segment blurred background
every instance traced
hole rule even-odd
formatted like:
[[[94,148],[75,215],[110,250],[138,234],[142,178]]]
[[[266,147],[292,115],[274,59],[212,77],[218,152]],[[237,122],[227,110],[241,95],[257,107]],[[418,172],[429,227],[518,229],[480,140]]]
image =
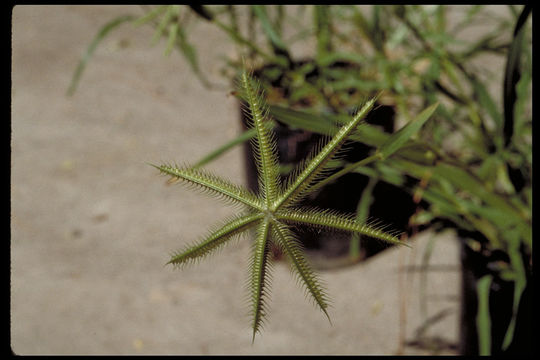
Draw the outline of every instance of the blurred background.
[[[209,6],[15,6],[12,11],[11,228],[11,350],[17,354],[427,354],[492,353],[521,350],[528,331],[520,319],[532,265],[530,246],[531,202],[530,23],[522,6],[329,6]],[[417,118],[423,109],[439,101],[437,112],[402,150],[384,162],[359,168],[347,175],[357,190],[351,209],[360,218],[379,217],[407,235],[412,248],[393,248],[350,237],[316,236],[305,245],[329,291],[332,324],[305,298],[284,261],[277,261],[273,277],[268,323],[252,345],[247,302],[249,239],[235,242],[199,264],[178,271],[164,265],[170,253],[203,236],[209,227],[235,210],[179,185],[170,185],[148,163],[197,162],[236,183],[250,186],[250,165],[240,138],[243,128],[233,80],[243,61],[256,69],[291,152],[293,138],[309,144],[320,129],[340,121],[364,100],[383,90],[378,109],[389,109],[388,124],[373,114],[368,133],[359,135],[361,159],[376,150],[393,132]],[[507,313],[498,326],[493,303],[503,288]],[[311,200],[337,207],[342,201],[329,190]],[[284,175],[298,158],[283,160]],[[467,298],[464,288],[480,289]],[[473,319],[472,325],[463,323],[462,317]],[[402,217],[388,215],[395,209]],[[217,150],[216,158],[205,157]]]

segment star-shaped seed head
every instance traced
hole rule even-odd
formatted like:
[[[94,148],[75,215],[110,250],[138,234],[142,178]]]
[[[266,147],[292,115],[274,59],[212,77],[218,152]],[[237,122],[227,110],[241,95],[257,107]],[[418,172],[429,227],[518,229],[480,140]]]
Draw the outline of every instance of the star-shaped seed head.
[[[240,79],[241,96],[247,104],[245,110],[251,120],[251,125],[257,133],[252,143],[257,166],[260,192],[256,194],[241,186],[236,185],[207,171],[188,166],[154,165],[160,172],[180,181],[233,204],[238,204],[245,208],[244,212],[227,220],[197,242],[173,254],[168,263],[178,267],[192,262],[206,256],[249,229],[255,229],[248,285],[250,294],[253,337],[259,332],[267,314],[267,297],[269,293],[271,270],[270,244],[276,245],[288,258],[292,270],[308,295],[330,320],[328,313],[328,298],[321,281],[309,264],[300,241],[294,234],[292,226],[306,226],[354,233],[396,244],[403,244],[394,233],[384,231],[379,227],[357,222],[352,214],[341,214],[334,211],[300,207],[296,206],[329,172],[328,164],[338,153],[347,139],[362,122],[375,103],[375,99],[368,101],[327,143],[320,146],[294,172],[286,183],[282,184],[279,175],[279,166],[274,135],[271,130],[272,123],[260,84],[245,70]]]

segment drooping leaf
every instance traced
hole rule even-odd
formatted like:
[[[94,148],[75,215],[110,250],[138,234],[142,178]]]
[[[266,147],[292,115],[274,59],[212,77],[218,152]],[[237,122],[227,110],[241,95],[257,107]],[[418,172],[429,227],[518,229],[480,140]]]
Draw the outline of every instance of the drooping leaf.
[[[97,47],[105,38],[110,32],[122,24],[133,20],[135,16],[129,15],[124,15],[117,17],[112,20],[104,25],[98,32],[88,47],[85,53],[81,59],[72,77],[70,85],[67,91],[67,95],[70,96],[74,94],[79,83],[81,77],[84,71],[89,60],[94,53]]]
[[[507,217],[507,221],[519,221],[520,217],[519,212],[510,204],[494,192],[488,191],[482,182],[473,175],[462,169],[451,165],[440,163],[434,170],[434,176],[445,179],[461,190],[467,191],[468,193],[478,197],[491,206],[504,212]]]
[[[514,110],[516,99],[516,85],[519,81],[520,77],[520,61],[525,33],[523,30],[527,19],[532,10],[531,5],[526,5],[520,15],[517,22],[514,32],[514,37],[508,53],[506,66],[505,70],[503,102],[504,106],[504,125],[503,130],[505,146],[509,146],[514,130]]]
[[[149,22],[153,20],[160,15],[166,10],[167,6],[165,5],[160,5],[149,11],[144,15],[137,19],[133,22],[134,26],[140,26]]]
[[[175,21],[173,17],[178,16],[180,9],[179,5],[171,5],[167,7],[165,13],[158,24],[155,31],[152,40],[152,44],[156,44],[163,35],[165,31],[171,23]]]
[[[493,121],[496,129],[500,129],[502,127],[503,121],[502,113],[497,107],[495,102],[483,84],[475,78],[471,79],[474,89],[476,95],[477,95],[479,103],[483,109],[485,109],[488,114]]]
[[[269,40],[277,55],[284,55],[290,61],[290,56],[288,51],[287,46],[278,33],[269,19],[266,11],[266,7],[262,5],[252,5],[252,9],[259,20],[261,24],[263,30],[265,34]]]
[[[179,28],[178,22],[174,22],[169,25],[168,32],[168,36],[166,48],[164,52],[165,56],[169,56],[173,49],[175,45],[178,32]]]
[[[510,346],[514,338],[517,316],[521,298],[527,284],[526,271],[519,248],[520,248],[521,243],[520,239],[524,236],[520,234],[520,230],[516,228],[516,230],[505,233],[505,239],[509,245],[508,252],[513,273],[514,273],[514,289],[512,311],[512,317],[503,340],[502,349],[505,350]]]
[[[413,135],[417,133],[424,124],[431,116],[434,112],[438,106],[438,103],[435,103],[422,111],[416,118],[407,124],[391,136],[377,151],[378,155],[383,159],[386,159],[402,147]]]

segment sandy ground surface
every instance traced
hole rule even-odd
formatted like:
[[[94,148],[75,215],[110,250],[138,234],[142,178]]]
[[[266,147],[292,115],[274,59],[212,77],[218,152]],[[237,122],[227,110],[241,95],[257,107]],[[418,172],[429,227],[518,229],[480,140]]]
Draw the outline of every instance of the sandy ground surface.
[[[196,160],[239,132],[237,103],[227,90],[206,91],[178,53],[163,57],[164,43],[151,47],[152,28],[124,25],[104,41],[90,62],[74,97],[65,96],[74,67],[100,26],[121,13],[140,14],[138,7],[114,6],[18,6],[13,9],[12,58],[11,279],[11,350],[17,354],[396,354],[400,348],[400,329],[405,329],[405,340],[417,344],[403,347],[405,354],[428,354],[437,349],[445,354],[454,354],[458,336],[460,273],[458,243],[451,234],[438,235],[427,272],[416,271],[433,236],[427,232],[412,240],[413,249],[392,248],[358,265],[321,273],[332,299],[332,326],[321,312],[310,304],[283,262],[275,266],[268,324],[252,346],[245,288],[249,250],[248,240],[232,244],[211,259],[178,272],[164,265],[170,252],[203,235],[209,225],[235,211],[218,202],[178,186],[169,186],[146,162]],[[192,36],[201,39],[201,63],[210,78],[218,76],[217,56],[233,51],[215,29],[201,24]],[[235,149],[208,167],[238,183],[245,183],[241,150]]]

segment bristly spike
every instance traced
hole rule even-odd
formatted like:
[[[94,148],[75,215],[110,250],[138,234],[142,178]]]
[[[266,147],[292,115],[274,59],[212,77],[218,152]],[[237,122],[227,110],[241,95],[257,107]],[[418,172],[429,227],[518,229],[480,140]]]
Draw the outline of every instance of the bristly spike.
[[[165,174],[176,180],[180,180],[188,184],[194,185],[200,189],[234,204],[244,204],[251,208],[259,210],[262,209],[262,204],[256,195],[243,187],[233,184],[226,180],[201,169],[197,169],[187,166],[182,167],[167,165],[156,166],[152,165]]]
[[[376,97],[366,103],[363,107],[353,118],[350,122],[342,127],[337,133],[315,157],[307,164],[305,168],[290,185],[274,206],[275,209],[298,202],[302,197],[308,193],[310,188],[318,178],[318,175],[324,170],[327,163],[339,150],[347,138],[365,118],[374,105]]]
[[[262,215],[258,213],[255,213],[234,218],[212,232],[206,237],[197,243],[190,246],[172,255],[170,260],[165,264],[172,264],[178,267],[179,266],[205,256],[222,246],[226,242],[236,235],[246,230],[247,228],[255,226],[262,219]]]
[[[251,288],[253,337],[252,341],[254,341],[255,335],[258,332],[266,314],[264,305],[266,289],[268,285],[268,278],[267,273],[269,269],[268,265],[270,252],[268,239],[270,226],[269,221],[266,219],[261,222],[253,249],[253,255],[251,267]]]
[[[274,222],[271,228],[273,237],[280,245],[289,259],[293,268],[293,269],[304,284],[306,289],[311,295],[315,301],[315,302],[325,314],[330,322],[331,322],[327,309],[328,305],[327,300],[327,296],[324,291],[319,280],[309,264],[303,253],[303,249],[294,235],[287,227],[287,226],[278,222]]]
[[[314,227],[344,231],[356,233],[391,243],[410,247],[407,243],[403,242],[396,236],[383,230],[379,227],[364,223],[359,223],[355,221],[353,215],[345,216],[330,212],[322,211],[314,209],[303,209],[289,209],[282,211],[277,214],[276,219],[287,223],[292,223],[308,225]]]
[[[268,209],[278,196],[279,184],[279,170],[276,145],[276,141],[270,128],[271,124],[268,117],[268,111],[266,103],[262,94],[262,90],[260,84],[245,70],[241,76],[242,94],[244,99],[247,103],[249,108],[249,114],[254,128],[256,129],[257,135],[254,142],[255,146],[256,160],[257,166],[263,187],[264,203]]]

